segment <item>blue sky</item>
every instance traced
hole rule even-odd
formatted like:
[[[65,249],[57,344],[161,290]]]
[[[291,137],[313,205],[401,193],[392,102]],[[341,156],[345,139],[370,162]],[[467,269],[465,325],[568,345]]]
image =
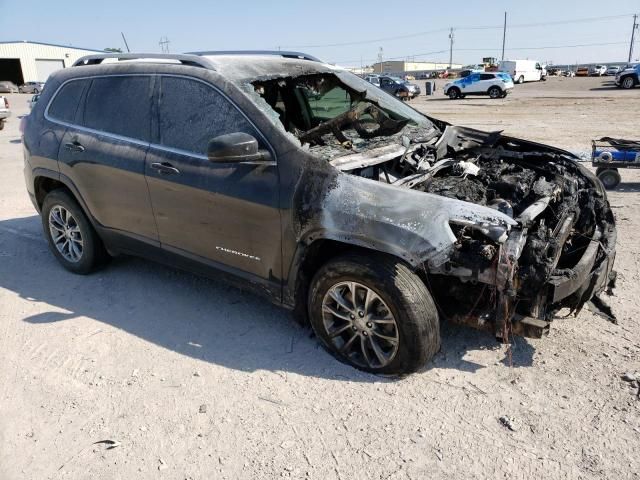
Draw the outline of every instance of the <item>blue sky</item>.
[[[453,63],[477,63],[485,56],[500,56],[504,10],[508,11],[507,58],[528,58],[559,63],[626,61],[632,24],[631,13],[640,13],[640,0],[621,0],[606,2],[599,0],[562,1],[558,0],[498,1],[457,0],[426,2],[369,0],[365,1],[313,1],[243,0],[235,2],[116,0],[96,2],[74,0],[57,2],[33,0],[23,3],[12,0],[0,0],[0,40],[30,40],[89,48],[124,47],[120,32],[124,32],[132,51],[160,52],[159,37],[168,36],[170,51],[174,53],[197,50],[252,49],[293,49],[306,51],[328,61],[353,66],[373,63],[381,46],[385,59],[415,56],[416,60],[448,61],[448,28],[456,26]],[[603,18],[599,21],[564,24],[549,23],[592,18]],[[634,58],[640,57],[640,39],[636,43]],[[391,38],[425,32],[405,39]],[[495,27],[499,28],[468,29],[468,27]],[[572,48],[568,45],[592,45]],[[559,47],[536,49],[530,47]]]

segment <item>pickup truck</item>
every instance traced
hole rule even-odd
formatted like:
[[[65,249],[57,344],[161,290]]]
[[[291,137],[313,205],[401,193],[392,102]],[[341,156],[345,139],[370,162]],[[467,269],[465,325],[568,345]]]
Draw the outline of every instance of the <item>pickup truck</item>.
[[[11,116],[11,112],[9,108],[9,103],[6,97],[2,96],[0,96],[0,129],[1,131],[4,127],[5,122],[8,117]]]

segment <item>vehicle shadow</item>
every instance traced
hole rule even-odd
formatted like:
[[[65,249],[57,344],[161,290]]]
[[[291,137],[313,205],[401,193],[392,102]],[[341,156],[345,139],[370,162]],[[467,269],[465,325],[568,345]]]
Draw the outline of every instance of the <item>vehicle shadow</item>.
[[[615,192],[634,193],[640,192],[640,182],[626,182],[625,183],[624,178],[621,183],[614,189]]]
[[[201,277],[135,258],[121,257],[113,259],[106,269],[87,276],[74,275],[61,267],[50,252],[42,234],[39,216],[34,216],[0,221],[0,287],[15,293],[26,300],[43,304],[46,311],[21,319],[34,326],[55,322],[68,322],[80,317],[91,318],[183,355],[242,371],[268,370],[293,372],[301,375],[360,382],[392,382],[398,379],[366,374],[336,361],[320,347],[309,328],[299,326],[288,312],[251,293],[230,286],[223,282]],[[486,366],[462,359],[469,350],[498,349],[495,338],[486,333],[447,324],[443,326],[442,351],[424,369],[443,368],[472,372]],[[531,366],[533,348],[529,355],[523,356],[514,366]]]
[[[592,91],[603,91],[618,90],[622,91],[624,90],[619,87],[618,87],[613,83],[602,84],[604,85],[597,87],[593,87],[588,90]]]

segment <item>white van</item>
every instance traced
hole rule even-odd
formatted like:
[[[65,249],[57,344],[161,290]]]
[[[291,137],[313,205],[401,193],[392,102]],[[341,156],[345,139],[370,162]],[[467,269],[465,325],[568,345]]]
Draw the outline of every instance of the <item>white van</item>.
[[[525,82],[546,80],[546,69],[537,60],[511,60],[500,62],[499,69],[510,74],[512,77],[515,83],[521,84]]]

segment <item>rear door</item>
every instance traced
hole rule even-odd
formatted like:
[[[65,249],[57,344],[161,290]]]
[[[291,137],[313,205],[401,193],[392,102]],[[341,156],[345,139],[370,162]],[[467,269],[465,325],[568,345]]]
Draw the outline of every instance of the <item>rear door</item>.
[[[76,186],[94,218],[103,226],[144,241],[157,243],[157,234],[145,177],[145,159],[149,144],[151,124],[151,75],[118,75],[92,78],[83,92],[83,103],[73,122],[67,123],[68,127],[61,143],[58,159],[61,173],[70,178]]]
[[[248,119],[220,90],[205,82],[189,77],[164,75],[159,77],[158,94],[158,136],[150,148],[146,164],[146,172],[161,243],[164,249],[200,262],[209,263],[237,274],[246,274],[262,283],[274,284],[281,276],[279,269],[281,253],[280,213],[278,208],[279,186],[276,161],[222,163],[209,161],[207,155],[209,141],[219,135],[240,132],[249,133],[259,140],[261,148],[269,149],[269,145]]]

